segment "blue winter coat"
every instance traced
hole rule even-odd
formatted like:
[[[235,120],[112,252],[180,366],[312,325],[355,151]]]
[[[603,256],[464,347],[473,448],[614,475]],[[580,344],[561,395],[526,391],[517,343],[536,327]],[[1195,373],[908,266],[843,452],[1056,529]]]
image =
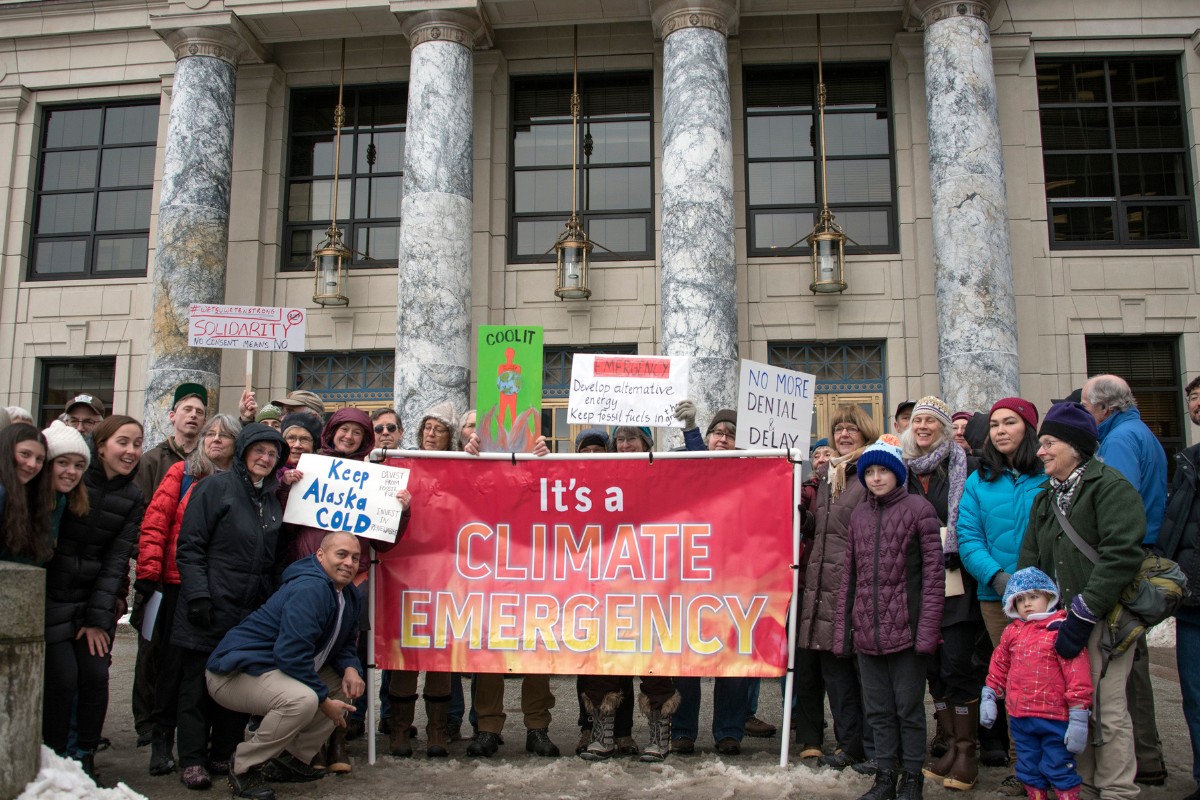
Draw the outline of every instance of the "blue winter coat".
[[[1167,467],[1166,456],[1162,445],[1141,419],[1139,410],[1132,408],[1109,416],[1098,427],[1099,444],[1098,454],[1102,462],[1120,472],[1134,487],[1142,498],[1146,519],[1146,535],[1142,543],[1146,548],[1155,544],[1165,511],[1167,499]]]
[[[980,601],[1000,601],[1000,597],[989,584],[999,571],[1015,573],[1019,553],[1028,523],[1034,498],[1041,491],[1045,476],[1040,469],[1037,475],[1022,475],[1008,469],[993,481],[984,481],[979,471],[967,478],[960,504],[957,528],[960,558],[965,568],[977,581],[977,596]]]
[[[255,677],[277,669],[310,687],[322,702],[328,695],[327,685],[318,675],[315,659],[333,634],[337,621],[337,593],[333,582],[325,572],[314,554],[293,563],[284,571],[282,587],[260,607],[225,635],[207,663],[207,669],[219,675],[242,671]],[[344,603],[340,628],[326,663],[340,675],[352,666],[361,676],[364,670],[356,655],[356,644],[361,601],[356,588],[351,583],[342,590]]]

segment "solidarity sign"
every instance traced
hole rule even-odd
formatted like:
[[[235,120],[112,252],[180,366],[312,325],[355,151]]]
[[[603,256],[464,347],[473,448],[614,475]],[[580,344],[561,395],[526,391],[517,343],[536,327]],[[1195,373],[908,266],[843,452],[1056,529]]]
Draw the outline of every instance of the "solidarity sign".
[[[189,345],[195,347],[281,351],[299,352],[305,350],[305,331],[306,315],[304,309],[202,304],[196,303],[189,306]]]
[[[394,495],[407,486],[409,475],[406,469],[307,453],[301,455],[297,468],[304,476],[291,489],[283,521],[332,531],[347,532],[367,538],[394,541],[403,509]]]
[[[791,590],[792,468],[785,458],[663,459],[650,463],[583,458],[576,460],[499,462],[474,459],[395,459],[387,463],[411,469],[412,515],[405,537],[390,552],[381,554],[376,578],[375,659],[385,669],[515,673],[779,676],[786,666],[786,613]]]

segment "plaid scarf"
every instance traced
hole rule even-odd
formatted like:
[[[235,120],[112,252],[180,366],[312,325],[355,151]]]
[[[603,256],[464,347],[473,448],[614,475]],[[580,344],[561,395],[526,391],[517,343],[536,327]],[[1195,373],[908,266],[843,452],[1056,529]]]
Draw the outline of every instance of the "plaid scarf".
[[[967,476],[967,458],[964,450],[950,438],[945,438],[928,453],[905,462],[909,470],[918,475],[926,475],[935,471],[944,461],[949,460],[948,471],[949,484],[947,506],[946,535],[943,545],[944,555],[958,554],[958,542],[956,530],[959,507]]]
[[[1050,490],[1052,499],[1057,505],[1064,515],[1069,514],[1074,496],[1081,482],[1081,478],[1088,462],[1085,461],[1077,466],[1066,479],[1060,480],[1050,477]]]
[[[868,445],[865,445],[848,454],[832,458],[827,465],[827,473],[826,478],[831,487],[831,495],[833,500],[837,499],[845,488],[846,482],[846,475],[849,467],[855,464]]]

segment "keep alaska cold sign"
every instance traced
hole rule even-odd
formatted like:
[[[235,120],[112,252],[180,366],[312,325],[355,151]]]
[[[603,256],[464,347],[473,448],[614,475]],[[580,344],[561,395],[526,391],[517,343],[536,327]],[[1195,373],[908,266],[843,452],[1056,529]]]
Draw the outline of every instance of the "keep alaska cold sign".
[[[403,509],[395,494],[408,486],[410,469],[306,453],[301,456],[296,468],[304,476],[291,489],[283,521],[335,532],[345,532],[394,543]]]

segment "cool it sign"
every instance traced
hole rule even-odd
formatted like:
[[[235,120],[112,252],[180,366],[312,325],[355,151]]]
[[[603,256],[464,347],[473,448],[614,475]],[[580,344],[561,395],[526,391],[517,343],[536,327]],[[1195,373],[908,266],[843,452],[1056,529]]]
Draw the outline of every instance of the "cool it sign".
[[[306,312],[302,309],[292,308],[201,304],[192,304],[189,309],[189,345],[193,347],[301,352],[305,349]]]

